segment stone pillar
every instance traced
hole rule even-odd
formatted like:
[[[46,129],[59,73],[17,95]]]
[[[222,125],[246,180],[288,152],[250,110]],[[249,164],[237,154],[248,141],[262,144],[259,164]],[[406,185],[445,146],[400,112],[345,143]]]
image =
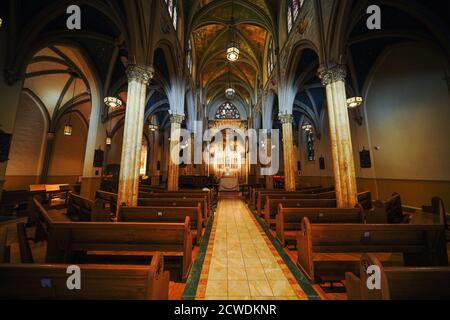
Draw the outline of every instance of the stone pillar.
[[[149,175],[151,180],[151,186],[155,186],[159,185],[158,161],[160,161],[159,156],[160,152],[160,134],[159,129],[155,131],[151,132],[151,145],[152,151],[151,158],[150,171]]]
[[[129,206],[137,206],[138,197],[140,158],[141,154],[144,120],[144,114],[146,102],[146,95],[147,87],[153,75],[153,69],[150,67],[146,67],[134,65],[130,65],[127,69],[128,83],[128,99],[126,107],[126,112],[124,130],[123,144],[119,182],[118,204]]]
[[[266,142],[267,154],[268,158],[271,159],[272,159],[272,143],[270,131],[269,131]],[[273,176],[269,175],[266,175],[266,189],[271,190],[273,189]]]
[[[168,173],[168,191],[178,191],[179,187],[178,185],[179,179],[179,167],[178,160],[179,162],[180,144],[181,124],[184,118],[184,115],[172,114],[170,118],[171,124],[169,157],[168,164],[169,162]]]
[[[285,184],[285,191],[296,191],[295,174],[295,170],[293,140],[293,130],[292,125],[293,119],[293,115],[289,114],[280,114],[279,117],[282,123],[283,137],[283,146],[284,162]]]
[[[353,154],[347,104],[345,81],[347,72],[345,66],[337,65],[329,69],[321,68],[319,71],[319,76],[322,80],[323,84],[326,88],[327,101],[328,109],[334,173],[337,202],[339,208],[350,208],[355,206],[357,202],[357,189]]]

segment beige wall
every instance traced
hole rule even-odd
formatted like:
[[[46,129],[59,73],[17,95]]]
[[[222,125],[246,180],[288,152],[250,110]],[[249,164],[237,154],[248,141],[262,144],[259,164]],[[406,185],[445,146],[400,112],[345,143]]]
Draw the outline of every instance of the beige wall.
[[[121,162],[121,157],[123,140],[124,128],[123,126],[118,129],[118,130],[113,137],[111,146],[107,148],[106,163],[109,164],[120,164]]]
[[[52,183],[73,183],[76,177],[75,183],[81,175],[82,175],[87,137],[87,128],[78,115],[72,114],[71,120],[71,124],[73,127],[73,132],[71,136],[66,136],[63,134],[64,126],[68,119],[68,115],[67,115],[61,119],[56,132],[54,146],[49,168],[49,176],[48,181]]]
[[[450,92],[444,79],[447,66],[443,56],[438,51],[419,44],[403,44],[386,50],[373,69],[364,92],[365,105],[363,109],[364,121],[362,126],[357,125],[355,121],[351,121],[352,139],[355,158],[355,165],[359,191],[372,190],[375,198],[385,199],[395,192],[399,192],[402,196],[404,205],[419,206],[430,203],[432,196],[441,196],[446,203],[446,207],[450,208]],[[305,183],[324,182],[332,182],[328,120],[324,121],[324,133],[321,141],[316,140],[316,155],[318,160],[322,152],[326,160],[326,171],[318,171],[318,164],[303,162],[304,176],[301,180]],[[371,151],[372,169],[360,169],[359,153],[364,147]]]
[[[10,190],[27,188],[31,184],[38,183],[41,171],[45,145],[45,139],[48,128],[47,121],[43,112],[28,94],[22,93],[18,110],[18,117],[16,117],[13,136],[6,173],[6,178],[5,189]]]

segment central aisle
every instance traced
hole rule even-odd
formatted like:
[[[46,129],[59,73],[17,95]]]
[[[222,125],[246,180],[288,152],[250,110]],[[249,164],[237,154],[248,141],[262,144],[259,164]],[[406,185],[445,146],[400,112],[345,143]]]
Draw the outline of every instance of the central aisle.
[[[309,299],[306,295],[251,212],[241,200],[233,199],[224,199],[219,202],[215,216],[210,238],[197,290],[196,299],[231,300],[256,299]]]

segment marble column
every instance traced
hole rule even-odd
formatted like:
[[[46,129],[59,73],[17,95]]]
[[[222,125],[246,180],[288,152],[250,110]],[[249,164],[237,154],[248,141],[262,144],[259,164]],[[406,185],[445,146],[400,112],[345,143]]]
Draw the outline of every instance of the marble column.
[[[146,95],[147,87],[152,77],[154,72],[152,67],[131,65],[127,68],[128,84],[128,99],[126,109],[121,164],[118,199],[118,204],[129,206],[137,206],[138,198],[140,159],[141,155],[145,108],[146,102]]]
[[[285,184],[285,191],[296,191],[295,172],[295,164],[293,142],[293,129],[292,125],[293,119],[293,115],[289,114],[280,114],[279,117],[282,124],[283,138],[283,146],[284,162]]]
[[[168,177],[168,191],[178,191],[179,187],[179,163],[180,144],[181,124],[184,118],[184,115],[172,114],[170,118],[171,123],[170,140],[169,158]]]
[[[330,68],[321,68],[318,73],[326,90],[327,101],[329,117],[330,133],[333,161],[333,165],[336,191],[337,203],[339,208],[350,208],[355,206],[357,202],[357,190],[354,161],[351,138],[350,125],[348,114],[345,81],[347,72],[345,66],[341,65],[337,65]]]
[[[272,159],[272,142],[271,138],[270,131],[269,131],[266,142],[267,154],[268,159]],[[266,189],[271,190],[273,189],[273,176],[269,175],[266,175]],[[270,163],[269,165],[271,165]]]
[[[155,186],[159,185],[158,161],[160,161],[159,154],[161,153],[160,132],[161,131],[157,130],[150,133],[151,135],[151,146],[152,150],[151,159],[150,172],[151,186]]]

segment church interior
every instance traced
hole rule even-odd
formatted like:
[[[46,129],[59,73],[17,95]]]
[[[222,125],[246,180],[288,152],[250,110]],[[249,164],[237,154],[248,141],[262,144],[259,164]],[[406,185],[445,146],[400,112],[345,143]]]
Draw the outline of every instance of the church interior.
[[[448,1],[406,0],[42,0],[0,1],[0,226],[0,299],[151,300],[421,300],[450,298],[449,230],[450,186],[450,6]]]

